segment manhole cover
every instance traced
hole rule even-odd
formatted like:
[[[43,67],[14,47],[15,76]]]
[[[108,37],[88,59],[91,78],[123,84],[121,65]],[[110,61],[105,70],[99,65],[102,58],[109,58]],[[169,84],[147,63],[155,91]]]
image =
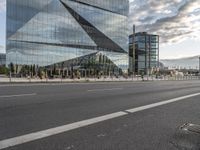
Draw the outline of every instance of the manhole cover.
[[[183,125],[178,128],[173,138],[173,141],[171,143],[179,150],[200,150],[200,125],[193,124],[189,123],[187,123]]]
[[[200,125],[190,124],[191,123],[187,123],[180,127],[181,130],[192,132],[199,134],[200,134]]]

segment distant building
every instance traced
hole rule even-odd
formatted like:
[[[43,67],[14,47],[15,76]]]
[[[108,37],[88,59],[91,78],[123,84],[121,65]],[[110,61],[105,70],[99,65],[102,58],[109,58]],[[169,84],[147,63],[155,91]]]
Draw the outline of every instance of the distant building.
[[[134,73],[135,74],[150,74],[152,70],[154,70],[159,67],[159,36],[146,33],[147,32],[138,32],[140,33],[136,33],[129,36],[129,70],[130,74]]]
[[[6,63],[6,54],[0,53],[0,66],[4,66]]]
[[[196,56],[188,57],[173,59],[164,59],[159,61],[161,62],[165,65],[164,66],[169,68],[170,69],[179,69],[177,70],[185,69],[189,70],[193,69],[195,70],[199,70],[199,57],[198,55]]]

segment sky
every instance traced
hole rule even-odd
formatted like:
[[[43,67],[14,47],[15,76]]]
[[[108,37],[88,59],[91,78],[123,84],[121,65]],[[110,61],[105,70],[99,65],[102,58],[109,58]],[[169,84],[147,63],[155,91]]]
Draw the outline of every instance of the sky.
[[[136,32],[147,32],[152,34],[156,34],[160,35],[160,59],[171,59],[175,58],[188,57],[198,55],[200,55],[200,0],[130,0],[130,7],[129,22],[130,28],[134,23],[136,26]],[[5,53],[5,40],[6,4],[6,0],[0,0],[0,54],[1,52]]]

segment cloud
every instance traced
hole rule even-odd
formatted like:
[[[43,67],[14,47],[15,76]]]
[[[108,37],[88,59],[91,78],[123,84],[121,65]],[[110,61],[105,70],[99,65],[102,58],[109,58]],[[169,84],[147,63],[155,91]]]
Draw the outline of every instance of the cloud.
[[[135,24],[137,28],[136,27],[137,31],[146,31],[150,33],[157,34],[161,35],[161,43],[165,44],[170,43],[175,43],[180,42],[188,38],[196,39],[200,39],[200,0],[159,0],[161,1],[155,0],[132,0],[130,3],[130,24]]]
[[[6,0],[0,0],[0,12],[5,12],[6,8]]]
[[[188,38],[192,39],[196,39],[200,40],[200,0],[130,0],[130,26],[131,28],[134,23],[138,32],[141,31],[146,31],[155,34],[159,34],[161,38],[161,43],[165,44],[170,43],[175,43],[180,42]],[[0,0],[0,12],[5,12],[6,8],[6,0]]]

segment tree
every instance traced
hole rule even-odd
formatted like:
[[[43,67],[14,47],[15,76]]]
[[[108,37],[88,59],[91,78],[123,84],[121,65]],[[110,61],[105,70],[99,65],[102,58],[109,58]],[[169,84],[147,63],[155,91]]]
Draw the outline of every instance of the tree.
[[[26,75],[26,70],[25,65],[23,65],[20,72],[23,77]]]
[[[16,75],[18,73],[18,69],[19,67],[16,63],[16,67],[15,71]]]
[[[45,76],[45,69],[40,67],[38,70],[38,75],[40,79],[43,79]]]
[[[7,74],[9,73],[9,69],[8,68],[4,66],[0,66],[0,74],[8,75]]]
[[[11,61],[10,65],[10,69],[11,73],[14,73],[14,65]]]
[[[36,67],[34,63],[33,68],[33,76],[37,75],[36,74]]]
[[[54,63],[53,68],[53,73],[51,74],[56,75],[56,65]]]

